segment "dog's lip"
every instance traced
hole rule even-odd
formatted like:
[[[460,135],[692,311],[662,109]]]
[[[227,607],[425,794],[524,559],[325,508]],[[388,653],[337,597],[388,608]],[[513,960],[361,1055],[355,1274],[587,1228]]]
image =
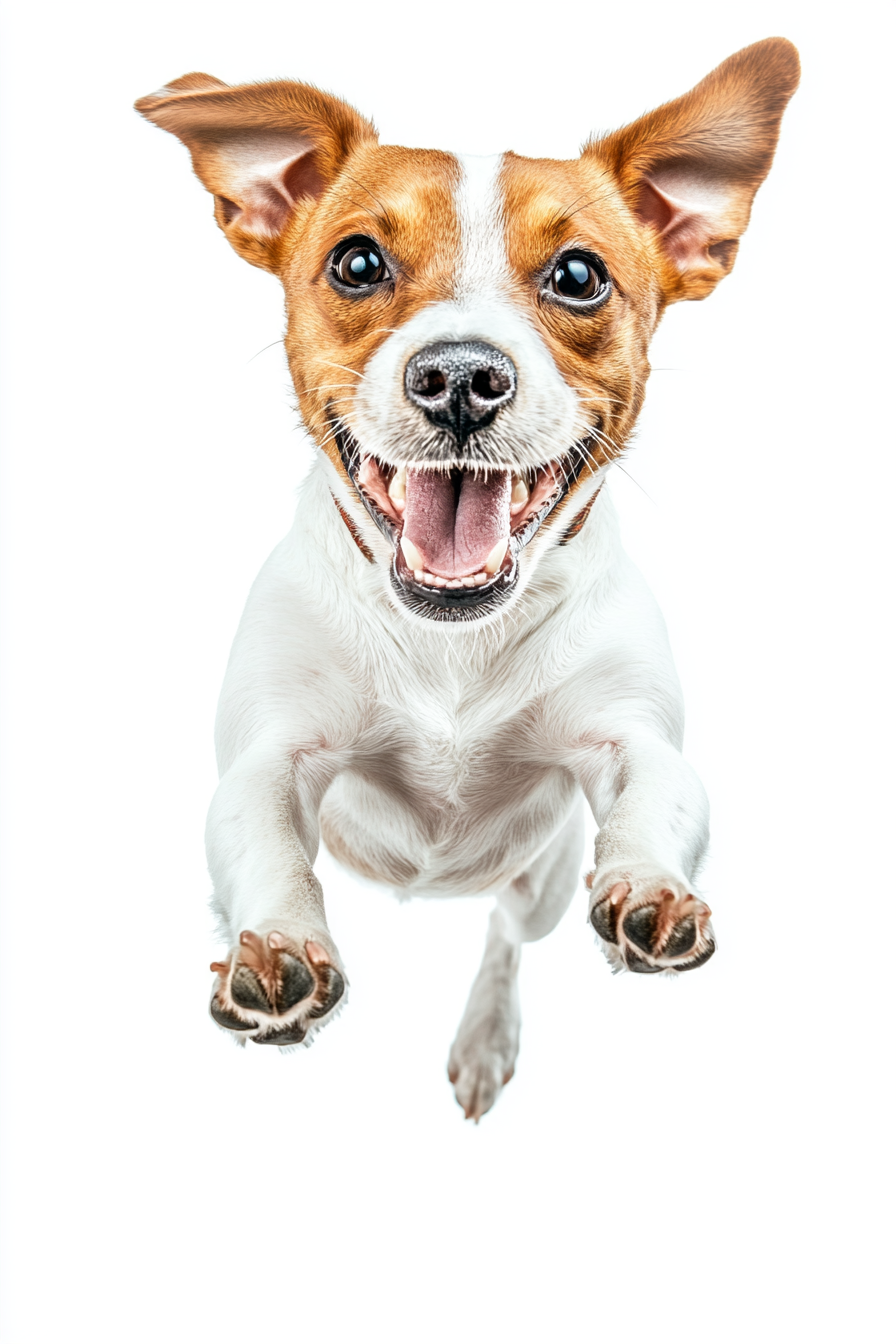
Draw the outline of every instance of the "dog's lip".
[[[406,593],[419,598],[443,610],[447,614],[480,607],[496,600],[502,600],[514,587],[518,576],[517,553],[511,544],[504,562],[495,575],[485,583],[475,587],[444,588],[418,583],[407,565],[400,547],[396,548],[390,573],[393,583]]]
[[[504,562],[492,579],[475,587],[446,588],[429,586],[417,582],[404,557],[399,543],[402,531],[400,522],[388,516],[361,484],[359,476],[364,459],[360,445],[344,424],[334,418],[331,422],[333,435],[346,471],[361,501],[380,530],[394,548],[391,576],[393,585],[400,594],[417,598],[442,611],[444,619],[472,608],[479,608],[502,602],[515,586],[519,576],[518,557],[550,515],[562,501],[587,462],[587,453],[571,451],[544,464],[540,470],[552,472],[558,487],[510,535],[508,549]],[[397,470],[392,464],[383,464],[387,470]]]

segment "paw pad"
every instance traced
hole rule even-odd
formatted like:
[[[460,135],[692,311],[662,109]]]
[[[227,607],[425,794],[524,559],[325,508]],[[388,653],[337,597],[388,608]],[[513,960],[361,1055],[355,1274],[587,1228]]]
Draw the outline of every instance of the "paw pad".
[[[618,951],[615,959],[634,973],[651,974],[666,970],[682,971],[693,969],[709,960],[715,950],[709,919],[711,914],[708,906],[686,891],[679,895],[664,882],[632,880],[615,882],[591,910],[591,922],[599,937]]]
[[[227,962],[211,964],[220,979],[210,1003],[210,1014],[218,1025],[230,1031],[252,1034],[248,1037],[260,1044],[292,1045],[301,1042],[307,1034],[310,1019],[321,1019],[331,1012],[345,992],[345,980],[322,945],[311,940],[304,943],[304,960],[298,948],[276,931],[263,940],[251,930],[240,934],[239,946]]]

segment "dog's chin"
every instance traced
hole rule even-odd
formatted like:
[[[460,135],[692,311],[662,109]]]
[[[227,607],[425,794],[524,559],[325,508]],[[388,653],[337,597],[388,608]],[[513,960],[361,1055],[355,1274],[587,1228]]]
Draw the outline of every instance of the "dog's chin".
[[[390,579],[393,589],[404,606],[421,618],[445,622],[455,622],[480,620],[498,611],[510,598],[518,584],[519,568],[516,556],[509,546],[507,557],[498,572],[477,586],[442,587],[417,581],[413,573],[408,567],[401,550],[397,548],[390,571]]]
[[[469,466],[447,465],[435,468],[431,462],[398,467],[367,454],[346,428],[334,424],[334,435],[344,466],[363,504],[393,549],[390,583],[401,605],[418,617],[440,622],[468,622],[486,619],[508,603],[520,583],[520,555],[564,498],[589,459],[581,446],[537,468],[516,472],[471,461]],[[442,528],[465,535],[460,555],[452,548],[449,559],[431,565],[406,533],[406,521],[411,528],[412,487],[425,497],[413,501],[415,518],[442,515]],[[475,498],[462,521],[460,498],[466,489]],[[483,538],[476,535],[477,510],[486,530]],[[500,534],[499,542],[489,550],[493,532]],[[450,516],[452,493],[455,513]]]

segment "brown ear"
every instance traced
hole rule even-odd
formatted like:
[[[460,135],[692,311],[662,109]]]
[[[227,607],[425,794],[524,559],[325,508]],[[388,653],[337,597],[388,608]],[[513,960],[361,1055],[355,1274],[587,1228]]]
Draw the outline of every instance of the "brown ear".
[[[273,271],[278,270],[280,236],[298,201],[319,196],[356,145],[376,139],[375,127],[347,104],[311,86],[288,80],[231,87],[208,75],[193,72],[135,103],[136,110],[160,127],[177,135],[189,148],[197,177],[215,197],[215,217],[237,252],[252,263]]]
[[[614,172],[635,216],[656,234],[665,260],[664,286],[667,300],[704,298],[732,267],[741,233],[747,228],[754,194],[768,173],[776,146],[783,112],[799,81],[799,59],[794,45],[782,38],[771,38],[747,47],[728,58],[688,93],[618,131],[585,146],[583,154],[597,158]]]

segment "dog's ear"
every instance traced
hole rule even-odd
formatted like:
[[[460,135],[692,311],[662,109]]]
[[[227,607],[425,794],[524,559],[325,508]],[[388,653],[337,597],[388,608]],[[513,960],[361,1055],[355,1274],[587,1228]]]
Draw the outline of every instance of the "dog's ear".
[[[782,38],[771,38],[747,47],[728,58],[688,93],[614,133],[585,145],[583,152],[612,170],[634,215],[657,235],[664,263],[663,282],[667,300],[704,298],[732,267],[742,232],[747,228],[754,194],[768,173],[776,146],[783,112],[799,81],[799,59],[794,45]]]
[[[160,127],[178,136],[189,148],[196,174],[215,199],[215,218],[237,252],[252,263],[276,272],[279,264],[279,244],[284,229],[298,202],[319,197],[356,145],[376,140],[375,127],[347,104],[311,86],[285,80],[231,87],[211,76],[193,72],[135,103],[136,110]]]

